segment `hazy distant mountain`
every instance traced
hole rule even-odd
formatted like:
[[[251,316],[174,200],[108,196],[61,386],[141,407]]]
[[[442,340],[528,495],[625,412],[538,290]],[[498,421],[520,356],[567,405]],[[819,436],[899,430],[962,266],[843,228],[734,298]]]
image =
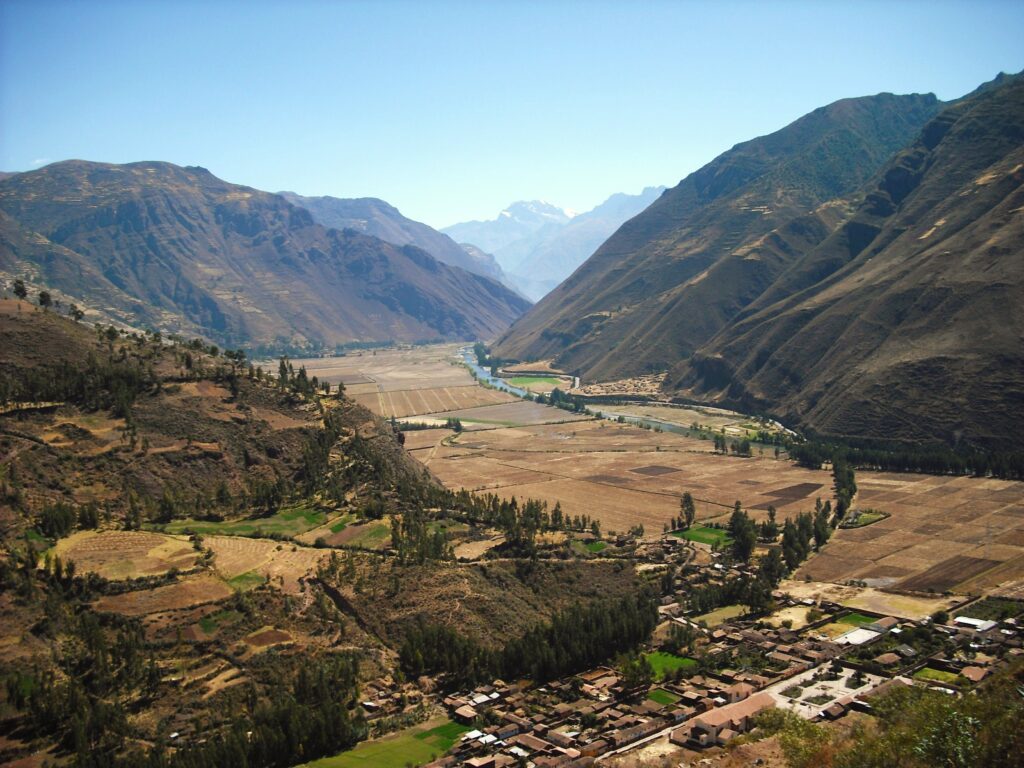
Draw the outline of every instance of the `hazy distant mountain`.
[[[540,299],[567,277],[582,263],[624,222],[644,209],[662,193],[664,187],[648,187],[639,195],[616,194],[589,212],[573,216],[550,204],[538,201],[514,203],[493,221],[458,224],[443,230],[462,242],[468,242],[491,251],[514,286],[534,300]]]
[[[824,203],[850,194],[871,178],[893,153],[913,138],[941,106],[934,95],[881,95],[843,100],[812,112],[775,133],[737,145],[660,196],[653,204],[619,228],[577,271],[515,323],[495,347],[499,356],[529,360],[556,358],[559,365],[590,380],[610,380],[637,374],[668,370],[701,347],[774,282],[807,245],[825,237],[850,211]],[[813,212],[800,228],[784,230],[786,223]],[[768,240],[776,246],[755,250]]]
[[[504,249],[519,240],[546,228],[555,228],[569,221],[572,216],[562,209],[543,201],[521,201],[512,204],[500,213],[496,219],[487,221],[473,221],[456,224],[442,229],[441,231],[460,243],[471,243],[486,252],[494,255],[503,269],[514,261],[504,259],[501,254]]]
[[[671,370],[668,387],[685,395],[768,410],[820,434],[922,441],[937,439],[1016,449],[1024,426],[1024,134],[1024,78],[1003,76],[944,110],[864,188],[852,216],[818,245],[807,250],[757,299],[706,346]]]
[[[441,263],[423,249],[410,245],[400,247],[354,231],[329,229],[315,223],[310,213],[277,195],[221,181],[204,169],[150,161],[118,166],[70,160],[0,180],[0,271],[24,275],[136,323],[189,334],[200,333],[227,345],[317,342],[328,346],[354,340],[486,339],[502,331],[529,303],[496,281]]]
[[[309,210],[315,221],[326,227],[337,229],[353,229],[396,245],[414,245],[425,250],[441,262],[504,282],[505,277],[498,263],[488,254],[482,252],[479,258],[470,257],[455,241],[425,224],[406,218],[393,206],[382,200],[374,198],[345,199],[327,196],[319,197],[305,197],[292,192],[281,192],[280,195],[293,204]]]
[[[620,225],[645,209],[664,191],[665,187],[647,187],[638,196],[618,193],[587,213],[577,215],[556,230],[546,228],[509,246],[502,252],[507,261],[516,258],[515,263],[509,263],[507,271],[511,282],[533,300],[539,300],[572,274]]]

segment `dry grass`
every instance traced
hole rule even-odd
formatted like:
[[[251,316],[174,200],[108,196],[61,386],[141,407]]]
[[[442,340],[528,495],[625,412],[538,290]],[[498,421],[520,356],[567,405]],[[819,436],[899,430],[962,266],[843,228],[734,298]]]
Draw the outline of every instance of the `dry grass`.
[[[174,568],[184,570],[193,567],[196,563],[197,553],[186,538],[141,531],[81,531],[57,542],[54,552],[66,561],[71,560],[80,572],[92,572],[110,580],[117,580],[164,574]]]
[[[135,591],[101,597],[94,605],[97,611],[116,613],[127,616],[141,616],[153,613],[178,610],[220,601],[230,596],[234,593],[220,578],[207,574],[203,574],[151,589]]]
[[[709,442],[669,433],[660,433],[605,421],[588,420],[565,424],[542,424],[463,432],[449,445],[435,445],[412,454],[430,468],[448,487],[493,491],[505,497],[532,497],[546,500],[552,506],[559,501],[567,514],[597,517],[605,530],[622,531],[641,523],[648,532],[660,532],[664,523],[679,513],[679,497],[687,490],[696,496],[699,520],[725,517],[738,498],[759,519],[765,517],[768,505],[775,505],[781,517],[813,509],[816,496],[829,497],[832,477],[826,472],[802,469],[787,462],[758,458],[744,459],[708,454]],[[472,419],[472,410],[464,418]]]
[[[214,552],[216,570],[226,579],[236,579],[251,573],[270,579],[271,583],[287,592],[295,593],[299,591],[299,579],[314,571],[319,562],[330,554],[324,550],[300,546],[287,542],[231,536],[209,536],[204,539],[204,545]]]

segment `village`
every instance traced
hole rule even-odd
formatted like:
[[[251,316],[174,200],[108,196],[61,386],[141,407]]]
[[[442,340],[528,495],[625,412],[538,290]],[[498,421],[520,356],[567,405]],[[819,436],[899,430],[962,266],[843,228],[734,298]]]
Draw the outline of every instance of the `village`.
[[[783,588],[773,592],[769,616],[728,618],[711,627],[682,608],[687,590],[749,575],[710,547],[665,534],[659,541],[635,547],[638,568],[654,581],[674,572],[658,610],[660,624],[640,656],[642,673],[606,665],[548,682],[496,680],[470,690],[425,696],[410,683],[403,694],[385,686],[371,687],[363,704],[371,719],[399,711],[411,702],[438,705],[463,729],[451,750],[428,764],[428,768],[527,766],[588,766],[663,739],[680,749],[681,763],[713,753],[754,728],[759,714],[773,708],[788,710],[809,721],[836,722],[852,711],[872,714],[872,700],[897,686],[929,686],[952,696],[960,695],[1024,652],[1017,619],[1024,613],[1023,603],[993,598],[964,598],[948,612],[913,619],[856,610],[835,602],[793,597]]]

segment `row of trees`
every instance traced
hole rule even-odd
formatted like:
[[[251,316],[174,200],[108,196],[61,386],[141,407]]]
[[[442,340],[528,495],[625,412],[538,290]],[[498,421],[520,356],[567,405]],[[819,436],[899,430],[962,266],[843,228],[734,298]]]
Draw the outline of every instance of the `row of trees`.
[[[849,465],[855,468],[895,472],[917,472],[935,474],[990,476],[1008,479],[1024,479],[1024,451],[1016,450],[1003,451],[929,446],[903,446],[896,448],[861,447],[810,441],[788,446],[788,452],[791,457],[804,467],[817,468],[841,455]]]
[[[635,647],[648,639],[657,623],[657,606],[650,596],[634,596],[585,606],[577,605],[555,614],[549,623],[539,625],[508,641],[504,647],[495,651],[488,650],[451,628],[422,621],[408,630],[399,651],[400,666],[407,675],[442,674],[451,686],[460,687],[499,677],[512,678],[525,676],[537,682],[544,682],[588,668]]]

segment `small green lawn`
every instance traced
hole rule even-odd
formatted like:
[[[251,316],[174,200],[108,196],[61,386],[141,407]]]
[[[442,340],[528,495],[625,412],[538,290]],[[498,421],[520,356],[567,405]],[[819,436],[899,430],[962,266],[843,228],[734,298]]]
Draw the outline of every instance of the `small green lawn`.
[[[606,542],[597,540],[599,541],[592,541],[586,544],[585,545],[586,550],[592,553],[599,553],[607,548]]]
[[[519,376],[504,380],[510,385],[521,388],[528,388],[532,386],[543,386],[552,388],[566,385],[561,380],[555,377],[527,376]]]
[[[271,516],[231,521],[215,522],[189,519],[173,521],[162,527],[167,533],[176,534],[193,532],[203,535],[221,535],[254,536],[277,534],[287,536],[294,536],[323,525],[326,519],[324,512],[301,505],[281,510]]]
[[[837,622],[857,626],[871,624],[878,620],[877,618],[854,612],[838,619]]]
[[[667,673],[674,672],[679,669],[689,670],[695,668],[697,664],[696,660],[688,657],[684,657],[662,651],[655,651],[644,654],[644,657],[652,668],[655,678],[659,680],[664,679]]]
[[[226,580],[228,585],[237,592],[246,592],[265,583],[266,579],[263,575],[253,571],[249,571]]]
[[[234,610],[223,610],[216,613],[208,615],[202,618],[199,623],[201,630],[206,634],[212,634],[222,627],[236,622],[242,618],[242,614]]]
[[[412,727],[376,740],[363,742],[351,750],[305,764],[304,768],[389,768],[411,765],[422,765],[446,753],[469,728],[449,721],[432,727],[430,723]]]
[[[359,531],[351,538],[344,543],[348,545],[364,547],[370,549],[378,549],[383,548],[390,539],[391,532],[390,523],[385,521],[374,521],[361,526]]]
[[[660,688],[650,691],[647,698],[661,705],[669,705],[674,704],[679,701],[679,697],[671,692],[670,692]]]
[[[957,685],[960,681],[960,677],[958,674],[926,666],[914,673],[913,677],[918,680],[939,682],[944,684]]]
[[[730,541],[727,530],[698,525],[685,530],[673,532],[673,536],[696,542],[711,545],[715,544],[722,545],[729,543]]]
[[[28,540],[33,543],[50,544],[50,540],[34,528],[30,528],[25,531],[25,535]]]

